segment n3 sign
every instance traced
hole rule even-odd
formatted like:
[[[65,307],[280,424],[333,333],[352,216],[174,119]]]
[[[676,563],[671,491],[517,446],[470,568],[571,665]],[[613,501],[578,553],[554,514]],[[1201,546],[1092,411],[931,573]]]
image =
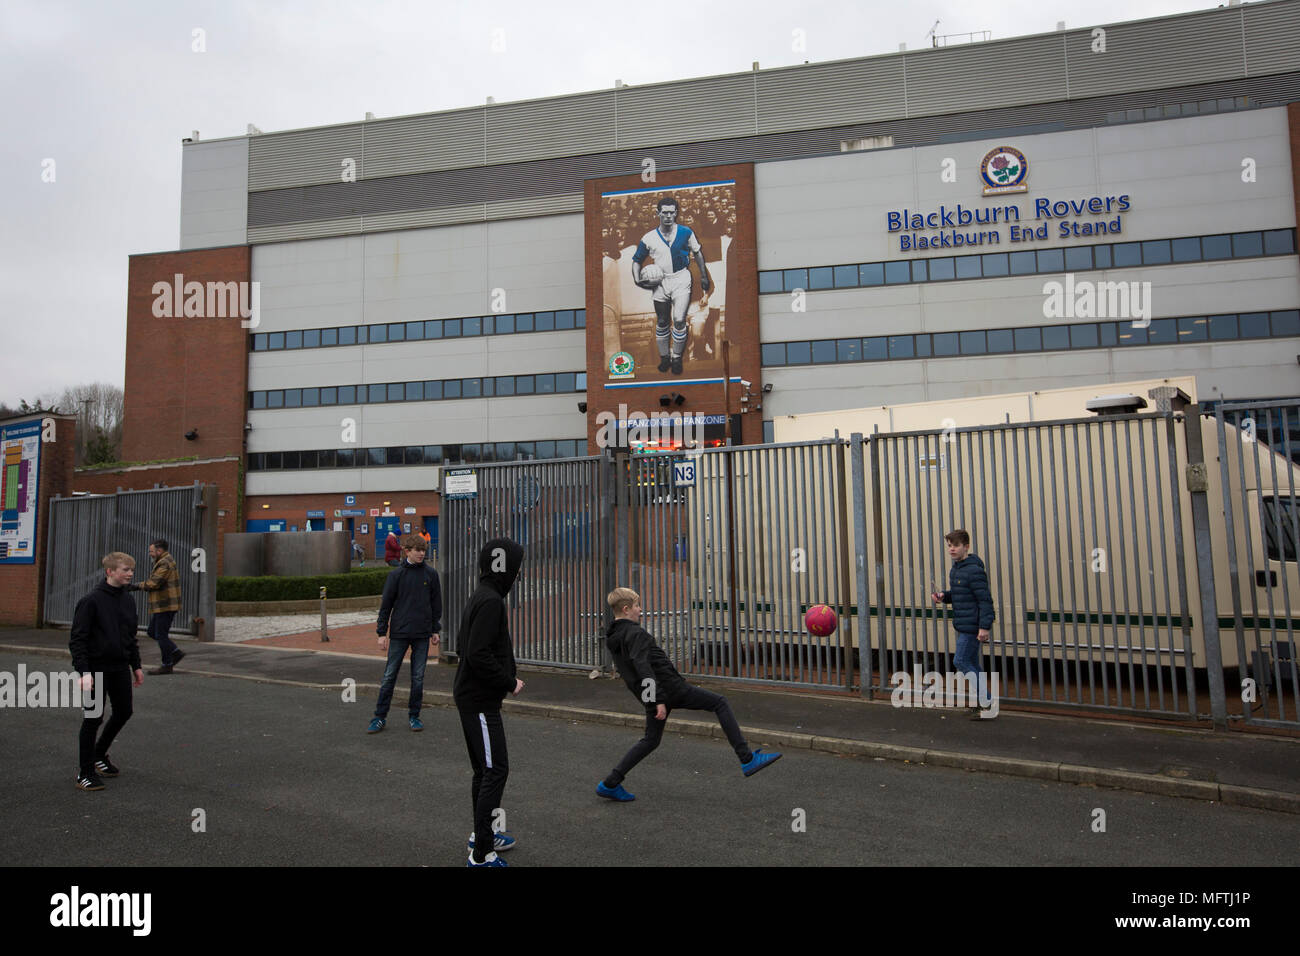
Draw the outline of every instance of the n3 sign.
[[[673,466],[674,470],[674,482],[676,487],[693,487],[696,482],[696,462],[688,460],[674,462]]]

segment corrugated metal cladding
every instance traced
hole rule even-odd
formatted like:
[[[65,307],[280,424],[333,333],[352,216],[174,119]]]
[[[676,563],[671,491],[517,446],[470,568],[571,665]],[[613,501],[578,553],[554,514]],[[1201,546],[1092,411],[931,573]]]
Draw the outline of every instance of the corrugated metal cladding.
[[[347,126],[254,136],[249,141],[248,187],[250,191],[290,186],[341,182],[344,159],[355,160],[357,178],[362,176],[362,139],[360,124]]]
[[[1300,69],[1300,44],[1295,40],[1300,33],[1300,3],[1267,3],[1249,5],[1241,8],[1244,16],[1247,56],[1247,75],[1255,76]]]
[[[484,108],[474,108],[450,112],[387,120],[378,120],[365,123],[364,178],[376,178],[431,170],[481,165],[484,158]]]
[[[607,151],[616,148],[614,122],[616,94],[613,90],[553,101],[546,111],[539,110],[536,103],[505,104],[488,108],[488,162],[492,164],[544,159],[560,155],[573,155]]]
[[[251,244],[266,243],[304,239],[323,238],[357,234],[362,232],[362,217],[347,217],[334,220],[319,220],[258,227],[249,226],[247,240]]]
[[[903,57],[881,57],[867,60],[809,65],[758,73],[759,133],[767,133],[890,119],[905,115],[903,72]]]
[[[906,55],[908,116],[914,117],[1014,105],[1026,102],[1026,90],[1035,90],[1035,100],[1061,100],[1067,97],[1063,39],[1059,35],[1026,38],[991,44],[973,44],[949,49],[939,48]]]
[[[1068,40],[1070,93],[1072,97],[1087,97],[1164,85],[1174,78],[1185,84],[1222,80],[1246,75],[1242,37],[1242,7],[1203,12],[1193,17],[1114,25],[1105,29],[1105,53],[1092,51],[1094,40],[1091,31],[1070,32]]]
[[[535,200],[550,213],[579,210],[584,179],[639,172],[647,155],[662,169],[804,157],[838,151],[841,141],[867,136],[892,135],[898,148],[942,142],[964,132],[979,133],[1022,127],[1083,128],[1105,124],[1107,112],[1138,107],[1159,106],[1242,95],[1261,105],[1300,100],[1300,71],[1281,75],[1067,101],[837,127],[643,149],[614,151],[525,163],[421,173],[376,180],[249,193],[248,241],[253,243],[339,234],[338,223],[353,222],[352,232],[362,232],[360,216],[365,216],[364,231],[478,221],[484,218],[506,218],[499,210],[526,207]],[[483,210],[490,203],[495,211]]]
[[[756,133],[755,112],[755,81],[751,73],[737,76],[715,77],[662,86],[625,88],[618,91],[617,147],[625,149],[688,141],[750,135]]]
[[[579,193],[538,198],[527,200],[488,203],[487,218],[493,220],[500,220],[582,212],[583,208],[583,195]]]

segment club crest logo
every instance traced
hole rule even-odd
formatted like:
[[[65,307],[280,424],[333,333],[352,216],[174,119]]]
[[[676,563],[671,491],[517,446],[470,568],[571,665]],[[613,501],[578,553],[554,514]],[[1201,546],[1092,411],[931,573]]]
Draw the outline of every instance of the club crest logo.
[[[985,196],[1027,192],[1027,161],[1023,153],[1013,147],[1000,146],[990,150],[981,163],[980,172],[985,184],[983,192]]]
[[[610,378],[633,378],[635,365],[632,355],[625,351],[620,351],[611,356],[608,365]]]

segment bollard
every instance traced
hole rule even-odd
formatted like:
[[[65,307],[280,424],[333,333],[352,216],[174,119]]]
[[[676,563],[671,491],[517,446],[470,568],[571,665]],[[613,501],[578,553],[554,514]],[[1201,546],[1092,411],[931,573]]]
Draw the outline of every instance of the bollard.
[[[326,600],[327,588],[322,586],[319,590],[320,594],[321,624],[321,642],[330,642],[327,629],[327,621]]]

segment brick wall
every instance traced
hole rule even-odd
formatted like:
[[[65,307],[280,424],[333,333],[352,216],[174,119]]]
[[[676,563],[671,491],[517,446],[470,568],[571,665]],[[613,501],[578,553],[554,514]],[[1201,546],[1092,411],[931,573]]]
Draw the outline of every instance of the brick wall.
[[[221,575],[225,533],[243,531],[240,496],[240,459],[232,459],[137,466],[113,469],[78,469],[72,479],[73,490],[94,494],[111,494],[121,490],[144,490],[159,487],[189,487],[196,481],[216,485],[218,490],[217,551],[214,565],[209,555],[209,570]]]
[[[75,416],[39,414],[6,419],[5,424],[19,424],[31,420],[53,419],[53,440],[42,443],[38,483],[38,505],[36,541],[36,563],[29,564],[0,565],[0,626],[35,627],[41,624],[43,607],[46,545],[45,537],[49,521],[49,500],[56,496],[67,496],[71,494],[77,442]]]
[[[245,521],[252,519],[284,520],[302,530],[305,526],[307,510],[324,510],[327,529],[332,527],[332,521],[342,520],[346,530],[346,518],[336,518],[333,511],[345,509],[364,510],[365,516],[352,516],[355,530],[364,522],[371,528],[366,537],[367,541],[373,536],[374,518],[369,515],[371,509],[385,510],[384,501],[390,502],[390,508],[402,522],[411,522],[413,533],[422,527],[421,519],[426,516],[439,516],[441,496],[436,492],[389,491],[385,492],[355,492],[355,505],[345,505],[343,494],[319,494],[248,496],[245,503]],[[402,514],[406,507],[414,507],[417,512],[412,515]],[[369,544],[362,542],[367,554],[371,553]],[[362,536],[357,529],[356,537],[360,542]]]
[[[124,419],[122,461],[147,461],[193,456],[210,459],[243,454],[249,329],[243,328],[238,314],[216,317],[218,303],[203,296],[203,317],[184,317],[185,298],[155,291],[155,283],[165,283],[170,293],[179,273],[182,283],[245,283],[251,281],[251,249],[247,245],[194,251],[135,255],[129,261]],[[170,306],[174,315],[158,317],[154,305]],[[198,440],[188,441],[183,436],[192,429],[198,431]]]

